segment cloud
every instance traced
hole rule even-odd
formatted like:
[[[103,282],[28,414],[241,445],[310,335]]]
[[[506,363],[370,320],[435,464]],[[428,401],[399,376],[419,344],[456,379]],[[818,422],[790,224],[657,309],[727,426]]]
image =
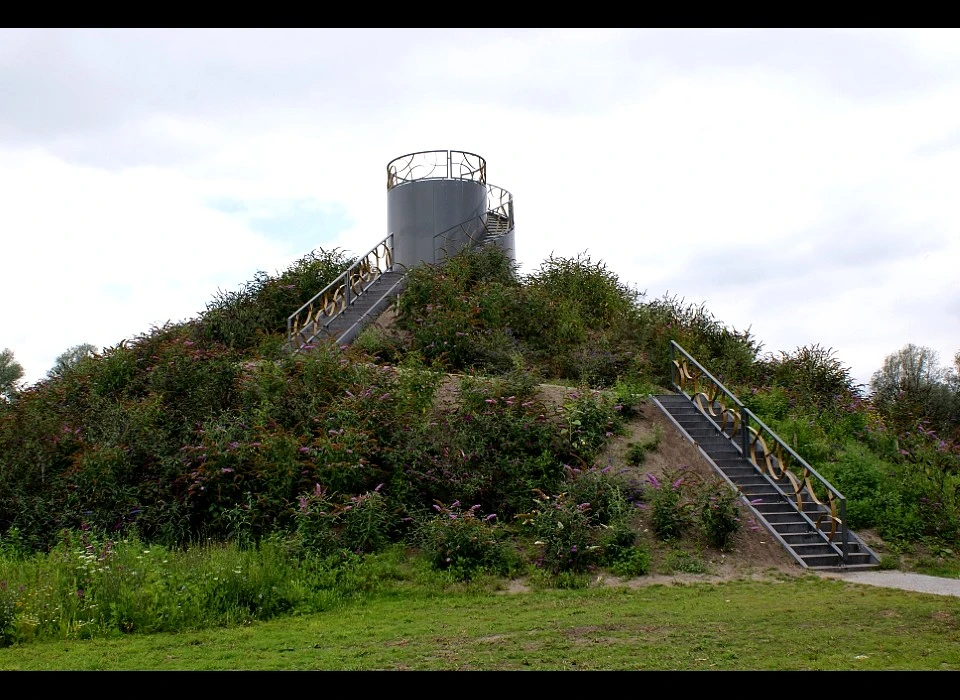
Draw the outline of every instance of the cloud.
[[[814,342],[832,346],[864,377],[906,342],[930,345],[947,358],[960,348],[953,266],[960,258],[954,175],[959,168],[960,36],[957,32],[862,30],[0,30],[0,222],[11,261],[0,292],[21,302],[1,309],[2,346],[11,346],[32,377],[41,376],[64,348],[80,342],[113,343],[156,322],[198,313],[217,288],[237,288],[257,270],[279,270],[317,245],[363,252],[386,235],[385,163],[414,150],[454,147],[485,156],[490,180],[515,194],[518,258],[527,272],[552,253],[569,257],[585,250],[652,297],[671,292],[706,305],[720,319],[740,329],[750,326],[769,349],[787,349]]]

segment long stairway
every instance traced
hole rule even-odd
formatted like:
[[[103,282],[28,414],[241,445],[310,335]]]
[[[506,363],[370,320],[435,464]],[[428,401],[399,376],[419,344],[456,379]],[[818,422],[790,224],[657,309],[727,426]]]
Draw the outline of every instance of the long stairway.
[[[805,462],[802,469],[782,449],[771,450],[767,445],[779,439],[754,416],[754,423],[770,433],[760,440],[761,430],[745,428],[752,415],[729,393],[726,401],[718,400],[719,392],[692,391],[690,397],[678,383],[677,393],[654,396],[654,402],[671,420],[684,436],[696,445],[720,476],[741,493],[743,502],[802,567],[817,570],[845,571],[877,568],[880,560],[845,523],[845,500],[825,482],[819,483],[810,475],[818,476]],[[703,375],[696,377],[698,390],[711,377],[704,369]],[[681,374],[689,369],[686,363],[675,362]]]

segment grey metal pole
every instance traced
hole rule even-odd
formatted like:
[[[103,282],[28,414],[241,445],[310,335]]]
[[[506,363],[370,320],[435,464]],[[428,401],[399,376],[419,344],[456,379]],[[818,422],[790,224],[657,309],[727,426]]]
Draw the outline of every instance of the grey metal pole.
[[[744,459],[748,459],[749,435],[748,427],[749,423],[748,413],[742,403],[739,407],[741,415],[741,442],[742,454]]]
[[[677,370],[675,360],[675,343],[671,339],[670,344],[670,357],[671,379],[675,390],[679,389],[676,376]]]
[[[848,533],[846,519],[846,511],[845,498],[840,501],[841,525],[842,559],[844,564],[846,564],[848,559]]]

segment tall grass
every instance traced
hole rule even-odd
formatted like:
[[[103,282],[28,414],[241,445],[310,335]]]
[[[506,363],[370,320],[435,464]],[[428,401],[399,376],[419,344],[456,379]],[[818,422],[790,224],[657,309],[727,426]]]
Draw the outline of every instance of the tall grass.
[[[114,540],[93,537],[86,532],[64,533],[62,541],[48,554],[28,554],[6,551],[0,554],[0,643],[23,643],[46,638],[78,639],[128,633],[169,632],[245,623],[285,615],[330,610],[377,587],[375,559],[365,560],[344,550],[322,557],[303,550],[295,538],[267,538],[254,547],[243,548],[233,544],[202,543],[182,551],[144,542],[135,536]]]

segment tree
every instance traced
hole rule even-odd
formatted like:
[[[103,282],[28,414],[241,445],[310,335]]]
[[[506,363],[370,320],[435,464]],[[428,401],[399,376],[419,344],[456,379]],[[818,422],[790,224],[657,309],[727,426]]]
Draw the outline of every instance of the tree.
[[[886,357],[882,368],[873,375],[871,385],[874,400],[891,414],[900,414],[907,422],[921,418],[929,419],[939,428],[955,428],[960,417],[960,399],[957,375],[953,368],[941,366],[938,354],[929,347],[908,344],[897,352]],[[954,361],[960,360],[959,352]]]
[[[10,400],[16,392],[18,383],[24,373],[23,367],[14,359],[13,352],[8,349],[4,349],[0,354],[0,398]]]
[[[83,360],[96,354],[98,350],[97,346],[87,343],[84,343],[70,347],[57,357],[54,367],[48,373],[48,378],[52,379],[60,377],[75,367]]]

